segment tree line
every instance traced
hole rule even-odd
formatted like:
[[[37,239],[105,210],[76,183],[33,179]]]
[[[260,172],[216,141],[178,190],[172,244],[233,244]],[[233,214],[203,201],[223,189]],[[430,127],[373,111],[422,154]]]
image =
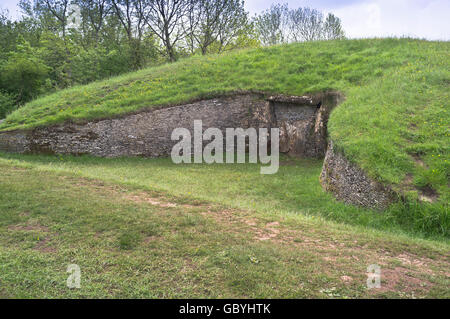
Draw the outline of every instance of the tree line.
[[[273,5],[261,14],[251,17],[245,9],[243,0],[21,0],[19,6],[24,15],[18,20],[11,19],[6,12],[0,12],[0,108],[0,119],[14,109],[39,95],[78,84],[83,84],[153,65],[175,61],[180,58],[198,54],[204,55],[238,49],[265,46],[283,43],[344,38],[344,34],[339,18],[330,13],[325,19],[320,11],[308,8],[289,9],[287,5]]]

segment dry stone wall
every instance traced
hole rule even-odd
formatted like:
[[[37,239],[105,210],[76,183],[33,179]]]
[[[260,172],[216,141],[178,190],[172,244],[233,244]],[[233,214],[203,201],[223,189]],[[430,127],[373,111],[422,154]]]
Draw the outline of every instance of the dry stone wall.
[[[193,136],[193,120],[202,120],[204,129],[215,127],[225,132],[225,128],[242,128],[281,127],[281,152],[302,157],[324,157],[326,149],[326,123],[330,107],[323,105],[318,107],[314,97],[295,97],[273,96],[266,99],[263,94],[243,94],[196,102],[189,104],[145,111],[113,119],[107,119],[80,124],[68,123],[25,131],[0,132],[0,150],[19,153],[86,154],[105,157],[136,156],[157,157],[170,155],[172,147],[177,141],[171,141],[171,133],[176,128],[189,128]]]
[[[356,165],[350,162],[346,157],[336,150],[331,140],[326,153],[320,179],[321,183],[324,189],[333,193],[336,198],[350,204],[381,210],[385,209],[392,203],[398,199],[398,195],[393,192],[390,188],[372,179],[361,169]]]
[[[249,94],[230,97],[218,98],[189,104],[147,111],[114,119],[109,119],[80,124],[67,123],[50,127],[37,128],[29,131],[15,131],[0,133],[0,150],[21,153],[75,154],[73,155],[87,154],[104,157],[135,156],[157,157],[170,155],[171,150],[176,141],[171,141],[171,133],[176,128],[189,128],[192,133],[194,120],[203,120],[203,128],[214,127],[221,129],[239,127],[245,128],[252,127],[265,127],[269,124],[264,122],[267,103],[260,95]]]

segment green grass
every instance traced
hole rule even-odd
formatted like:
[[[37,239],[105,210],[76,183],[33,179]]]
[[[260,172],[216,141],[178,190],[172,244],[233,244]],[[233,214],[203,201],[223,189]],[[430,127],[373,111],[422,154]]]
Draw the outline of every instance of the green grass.
[[[450,297],[448,275],[450,215],[449,210],[449,124],[450,42],[431,42],[407,39],[374,39],[305,43],[234,52],[221,56],[196,57],[100,82],[65,90],[33,101],[10,115],[0,126],[0,130],[27,129],[71,120],[77,122],[118,115],[150,107],[171,105],[231,92],[252,90],[297,95],[333,90],[340,90],[347,99],[331,113],[329,132],[338,149],[377,179],[405,192],[408,201],[394,205],[382,213],[345,205],[321,190],[318,180],[322,161],[283,158],[279,172],[274,175],[260,175],[258,165],[175,165],[168,159],[121,158],[109,159],[86,157],[0,154],[0,297],[226,297],[230,298],[301,297]],[[380,262],[384,276],[381,290],[370,291],[365,288],[367,265]],[[82,272],[82,288],[73,290],[65,286],[67,264],[79,264]],[[440,195],[434,204],[416,203],[418,191],[432,188]]]
[[[448,182],[450,173],[449,141],[450,131],[449,101],[450,95],[450,42],[432,42],[408,39],[367,39],[362,40],[328,41],[294,44],[234,52],[219,56],[195,57],[174,63],[147,69],[105,81],[72,88],[32,101],[7,117],[0,130],[22,129],[58,123],[68,120],[80,122],[90,119],[108,117],[152,107],[184,103],[191,100],[210,97],[229,92],[255,90],[267,92],[299,95],[330,90],[340,90],[347,99],[332,113],[329,124],[329,132],[337,147],[350,159],[366,170],[371,176],[404,192],[410,197],[417,198],[417,190],[434,189],[440,196],[440,204],[449,202]],[[418,165],[418,157],[425,165]]]
[[[412,202],[394,205],[388,210],[382,213],[363,209],[336,201],[332,195],[323,191],[319,183],[322,161],[318,160],[301,160],[282,156],[279,172],[273,175],[260,175],[258,164],[173,164],[170,158],[151,159],[137,158],[123,158],[109,159],[86,156],[77,157],[71,156],[19,155],[0,153],[0,163],[9,163],[46,171],[64,172],[78,176],[103,180],[128,186],[166,193],[192,200],[208,201],[238,209],[252,210],[263,213],[275,213],[281,216],[288,215],[312,216],[347,224],[383,230],[394,233],[446,241],[450,238],[450,217],[447,204],[438,203],[417,205]],[[126,236],[122,239],[125,246],[134,239]]]
[[[212,190],[205,197],[219,197],[216,203],[195,200],[186,189],[182,197],[147,190],[156,186],[156,175],[160,174],[161,186],[178,173],[168,169],[169,163],[162,160],[146,161],[137,159],[118,161],[64,158],[66,166],[44,157],[0,161],[0,298],[270,298],[449,298],[449,243],[421,240],[358,227],[345,226],[298,214],[280,214],[276,212],[237,209],[217,203],[226,197]],[[375,263],[382,267],[381,289],[367,290],[367,266]],[[69,264],[77,264],[81,271],[81,289],[69,289],[66,285]],[[187,181],[190,177],[211,174],[206,167],[184,167],[183,171],[193,169],[191,173],[177,179]],[[230,177],[231,188],[239,188],[239,183],[232,183],[237,176],[249,177],[253,168],[237,169],[237,175],[221,171]],[[130,178],[113,183],[115,173],[126,170]],[[315,170],[318,163],[296,162]],[[90,172],[99,176],[97,180],[82,178]],[[223,192],[238,194],[237,190],[222,188]],[[246,200],[240,198],[237,202],[246,207]],[[276,207],[268,190],[266,197]],[[147,181],[137,176],[146,172]],[[152,170],[157,172],[152,179]]]

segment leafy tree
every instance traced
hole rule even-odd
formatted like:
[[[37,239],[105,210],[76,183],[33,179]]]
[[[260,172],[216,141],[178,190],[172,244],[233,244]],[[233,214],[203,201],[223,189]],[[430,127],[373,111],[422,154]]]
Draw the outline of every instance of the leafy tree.
[[[282,43],[287,42],[288,38],[287,31],[289,21],[288,18],[289,14],[289,10],[287,4],[278,4],[270,6],[271,7],[255,18],[255,23],[262,45],[273,45]]]
[[[193,0],[138,0],[139,12],[138,17],[144,19],[146,25],[161,41],[165,49],[168,60],[172,62],[177,60],[176,49],[177,44],[183,40],[186,35],[186,29],[182,27],[183,20],[187,16],[193,5]]]
[[[104,27],[107,20],[108,15],[112,12],[112,6],[110,0],[78,0],[74,3],[77,3],[81,9],[81,13],[83,20],[83,32],[86,38],[87,37],[94,47],[98,46],[100,39],[101,33]]]
[[[345,38],[345,34],[342,27],[340,19],[331,13],[329,13],[325,21],[323,28],[323,35],[325,39],[330,40],[337,39],[341,39]]]
[[[198,48],[200,52],[204,55],[210,52],[221,52],[228,48],[233,46],[232,43],[246,43],[242,41],[249,26],[248,15],[244,8],[244,2],[240,0],[198,0],[192,2],[187,15],[188,19],[183,24],[187,34],[187,42],[192,53]],[[215,44],[213,50],[209,49]],[[240,36],[241,40],[237,41]]]
[[[19,6],[25,14],[29,17],[34,18],[38,20],[48,29],[52,29],[55,31],[60,32],[63,38],[65,39],[67,32],[67,27],[69,23],[69,17],[71,13],[70,6],[71,0],[20,0]]]
[[[12,94],[16,94],[18,103],[22,103],[28,101],[35,97],[42,92],[46,85],[48,85],[48,73],[49,69],[42,61],[31,47],[28,42],[22,39],[15,52],[11,52],[7,61],[1,66],[1,85],[3,89]]]
[[[13,94],[5,92],[0,92],[0,119],[4,118],[11,112],[15,109],[17,108],[16,100],[16,96]]]
[[[42,33],[37,50],[39,56],[45,64],[50,67],[48,74],[53,86],[59,88],[65,88],[73,84],[74,78],[72,67],[72,56],[74,55],[75,47],[70,42],[66,43],[61,37],[51,32],[46,31]]]
[[[4,54],[14,49],[15,43],[15,37],[13,23],[9,20],[7,11],[0,11],[0,43],[3,43],[0,47],[0,57],[4,58]]]
[[[145,31],[144,27],[146,20],[144,16],[146,4],[144,0],[111,0],[112,9],[125,32],[128,42],[127,44],[131,54],[133,69],[138,69],[143,66],[142,55],[142,49],[141,44],[143,35]]]
[[[289,11],[289,22],[290,36],[294,42],[319,40],[322,39],[323,33],[323,14],[319,11],[315,9],[305,8],[300,8]]]
[[[330,13],[324,21],[323,13],[315,9],[305,8],[289,9],[287,4],[283,5],[278,4],[273,6],[255,18],[255,24],[260,39],[263,45],[271,45],[288,42],[295,42],[321,40],[341,39],[344,38],[344,32],[339,18]]]
[[[262,46],[260,41],[259,41],[255,26],[251,21],[246,20],[242,22],[242,28],[238,29],[234,37],[229,38],[221,35],[219,38],[219,49],[213,52],[221,53],[221,52],[245,48],[254,48]]]

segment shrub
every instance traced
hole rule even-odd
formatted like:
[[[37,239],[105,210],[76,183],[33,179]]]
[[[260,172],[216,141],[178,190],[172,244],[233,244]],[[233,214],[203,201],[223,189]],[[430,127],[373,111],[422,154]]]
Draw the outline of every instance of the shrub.
[[[4,92],[0,92],[0,119],[4,118],[10,113],[17,108],[16,101],[16,96],[13,94],[6,93]]]
[[[0,82],[3,89],[11,93],[15,93],[17,96],[16,100],[20,103],[25,103],[36,97],[45,90],[47,82],[49,67],[45,65],[41,59],[37,56],[37,52],[32,48],[28,42],[22,40],[20,44],[17,45],[17,52],[10,52],[7,61],[1,65],[1,73]]]

